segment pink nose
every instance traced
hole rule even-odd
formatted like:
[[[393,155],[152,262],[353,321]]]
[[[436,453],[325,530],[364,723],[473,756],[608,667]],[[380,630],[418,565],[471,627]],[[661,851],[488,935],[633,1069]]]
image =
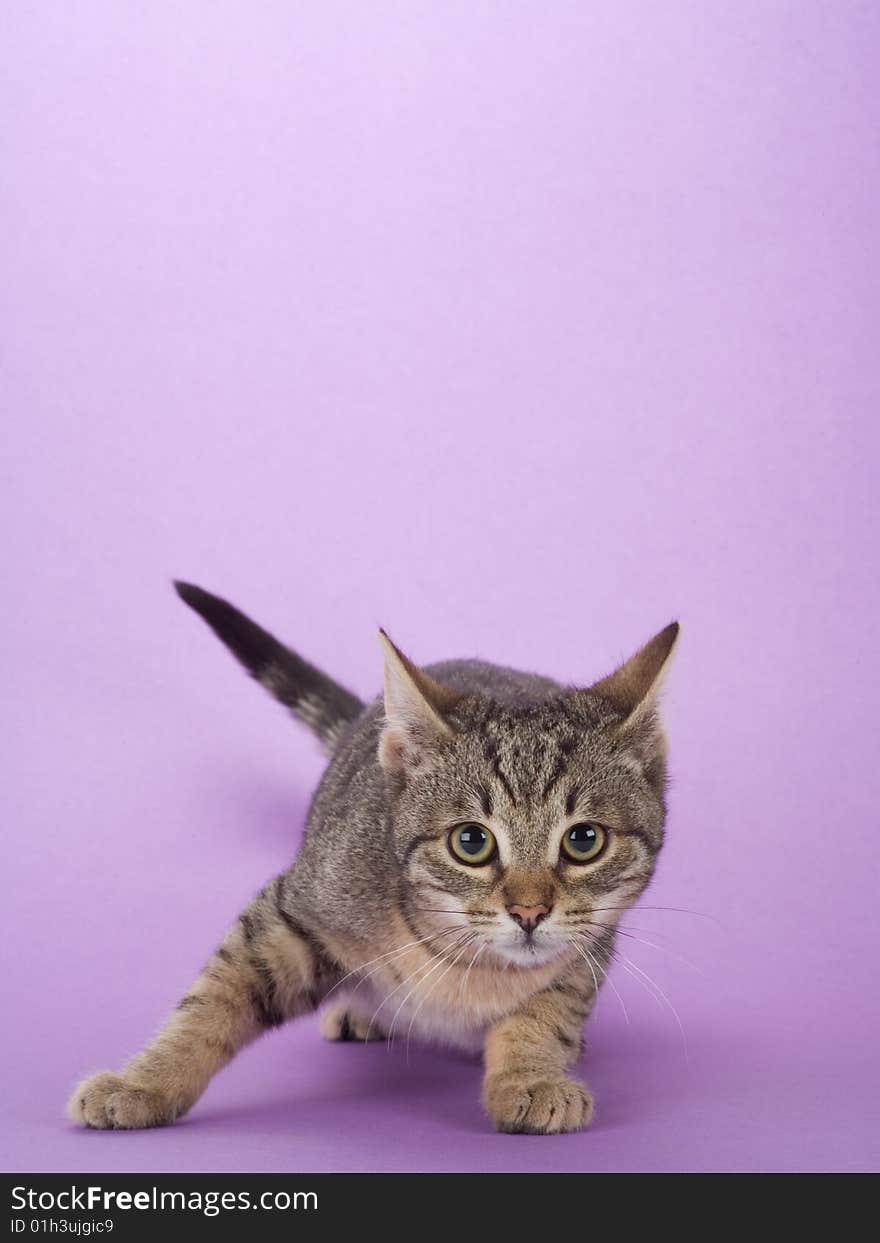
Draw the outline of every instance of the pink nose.
[[[533,932],[540,922],[550,914],[552,908],[545,904],[531,906],[515,905],[508,907],[509,914],[520,926],[523,930],[529,933]]]

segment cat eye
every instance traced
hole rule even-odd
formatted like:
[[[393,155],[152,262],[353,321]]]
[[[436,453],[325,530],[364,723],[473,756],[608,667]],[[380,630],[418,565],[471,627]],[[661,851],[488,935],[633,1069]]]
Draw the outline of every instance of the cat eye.
[[[564,833],[561,843],[561,851],[568,861],[578,864],[584,864],[597,858],[603,851],[607,838],[606,832],[601,826],[586,822],[574,825]]]
[[[490,830],[476,823],[465,823],[455,827],[449,835],[448,842],[451,853],[460,862],[473,866],[480,866],[489,863],[495,856],[497,852],[496,840]]]

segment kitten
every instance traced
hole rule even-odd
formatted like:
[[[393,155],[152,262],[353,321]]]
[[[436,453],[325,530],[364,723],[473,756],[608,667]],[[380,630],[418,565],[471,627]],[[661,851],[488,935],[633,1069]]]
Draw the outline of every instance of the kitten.
[[[578,1130],[590,1122],[594,1101],[585,1086],[567,1075],[581,1053],[582,1029],[610,963],[617,921],[649,883],[663,839],[666,747],[656,710],[657,690],[679,632],[674,622],[616,671],[587,690],[566,688],[548,679],[473,660],[450,661],[419,670],[380,632],[385,661],[384,698],[365,705],[224,601],[190,584],[177,583],[178,595],[206,621],[250,673],[323,741],[332,758],[313,801],[299,858],[248,905],[158,1036],[119,1073],[99,1072],[76,1088],[68,1108],[73,1119],[95,1128],[138,1128],[170,1123],[192,1107],[214,1074],[260,1033],[327,1003],[321,1029],[330,1040],[365,1040],[412,1033],[484,1051],[483,1102],[498,1130],[544,1134]]]

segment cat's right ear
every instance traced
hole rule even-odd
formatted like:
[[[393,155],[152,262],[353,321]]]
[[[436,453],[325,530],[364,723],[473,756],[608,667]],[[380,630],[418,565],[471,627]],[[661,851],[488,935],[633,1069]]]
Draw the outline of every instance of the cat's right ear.
[[[384,658],[384,695],[385,721],[380,738],[378,753],[381,765],[387,772],[399,775],[409,766],[414,765],[425,750],[451,736],[454,732],[443,715],[459,701],[460,695],[439,683],[414,665],[392,642],[384,630],[379,630],[379,636]]]

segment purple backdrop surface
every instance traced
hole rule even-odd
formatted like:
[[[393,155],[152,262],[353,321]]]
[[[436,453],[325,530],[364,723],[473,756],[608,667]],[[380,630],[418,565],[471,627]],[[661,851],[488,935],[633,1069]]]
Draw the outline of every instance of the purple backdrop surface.
[[[83,3],[4,5],[4,487],[4,975],[2,1167],[15,1170],[866,1169],[878,1166],[877,578],[879,7],[855,2],[491,3]],[[419,661],[475,654],[580,682],[601,674],[674,615],[685,627],[668,699],[674,780],[668,846],[646,909],[631,917],[642,939],[625,947],[674,1004],[683,1026],[624,970],[601,1001],[586,1062],[601,1112],[590,1133],[551,1139],[492,1136],[478,1106],[479,1067],[441,1051],[322,1046],[312,1021],[269,1036],[223,1073],[185,1123],[149,1134],[85,1134],[63,1120],[63,1101],[81,1071],[120,1063],[155,1027],[245,899],[290,858],[321,763],[314,744],[253,687],[169,591],[172,574],[223,592],[365,695],[379,688],[378,622]]]

